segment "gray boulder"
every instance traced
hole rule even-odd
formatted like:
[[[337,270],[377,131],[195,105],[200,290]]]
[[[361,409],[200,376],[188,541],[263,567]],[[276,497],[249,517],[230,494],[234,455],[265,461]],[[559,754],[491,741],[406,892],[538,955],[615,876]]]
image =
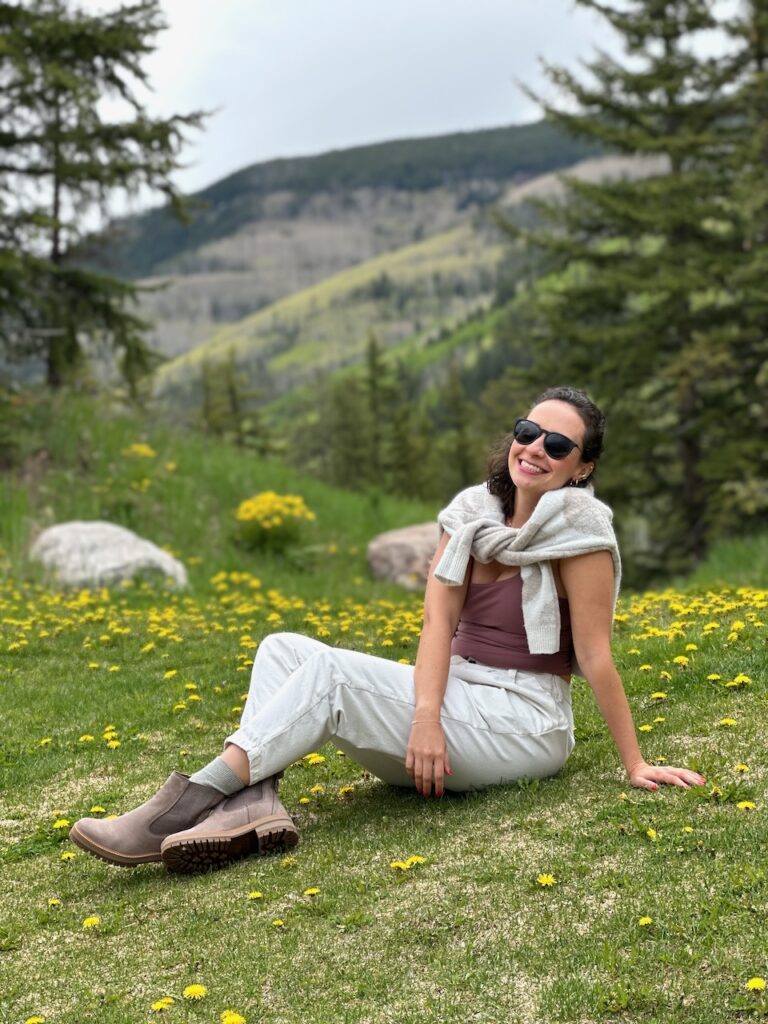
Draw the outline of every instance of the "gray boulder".
[[[367,550],[368,563],[375,577],[392,581],[411,590],[420,590],[425,586],[430,563],[436,549],[439,538],[439,530],[436,521],[388,531],[377,536],[369,544]]]
[[[30,551],[30,556],[41,563],[63,586],[90,587],[115,583],[128,579],[141,572],[156,571],[171,579],[181,588],[187,585],[187,573],[183,564],[163,550],[124,527],[102,521],[73,521],[48,527],[38,536]]]

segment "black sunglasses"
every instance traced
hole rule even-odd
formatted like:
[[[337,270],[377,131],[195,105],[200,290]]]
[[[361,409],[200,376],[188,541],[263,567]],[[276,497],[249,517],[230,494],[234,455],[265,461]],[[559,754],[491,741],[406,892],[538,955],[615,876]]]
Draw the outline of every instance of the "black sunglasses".
[[[554,460],[563,460],[575,449],[582,450],[579,445],[563,434],[545,430],[533,421],[526,418],[520,418],[515,421],[513,432],[513,437],[520,444],[527,445],[533,442],[543,434],[544,438],[543,446],[546,454]]]

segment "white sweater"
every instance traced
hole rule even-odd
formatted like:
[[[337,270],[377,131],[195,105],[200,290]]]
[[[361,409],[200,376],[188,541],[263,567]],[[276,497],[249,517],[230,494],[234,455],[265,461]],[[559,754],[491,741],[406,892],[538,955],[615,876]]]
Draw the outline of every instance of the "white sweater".
[[[485,483],[462,490],[439,515],[438,523],[451,537],[435,572],[436,579],[450,586],[462,585],[471,556],[482,564],[494,561],[521,568],[523,619],[531,653],[551,654],[558,651],[560,638],[560,615],[556,588],[550,561],[609,549],[614,563],[614,611],[620,584],[621,566],[618,548],[612,525],[612,510],[595,498],[590,488],[565,487],[543,494],[529,520],[520,529],[506,526],[500,499],[490,494]]]

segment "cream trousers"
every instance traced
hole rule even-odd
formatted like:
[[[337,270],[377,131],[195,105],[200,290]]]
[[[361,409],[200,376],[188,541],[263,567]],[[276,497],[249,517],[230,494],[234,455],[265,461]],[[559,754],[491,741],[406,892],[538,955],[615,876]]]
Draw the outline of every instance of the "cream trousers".
[[[380,779],[395,785],[414,786],[404,766],[414,706],[413,667],[367,654],[331,647],[301,634],[279,633],[267,636],[259,646],[253,666],[250,685],[239,728],[225,740],[242,748],[249,758],[252,783],[275,773],[331,740],[350,757]],[[444,778],[447,790],[465,791],[526,778],[546,777],[558,772],[575,746],[569,685],[556,675],[488,667],[453,656],[441,716],[453,774]]]

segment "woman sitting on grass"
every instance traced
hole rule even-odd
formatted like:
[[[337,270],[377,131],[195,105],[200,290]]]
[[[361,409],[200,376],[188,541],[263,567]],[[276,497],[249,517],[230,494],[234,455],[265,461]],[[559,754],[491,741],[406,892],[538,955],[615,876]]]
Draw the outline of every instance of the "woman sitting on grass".
[[[609,509],[593,497],[590,481],[602,448],[604,416],[582,391],[555,387],[543,393],[490,459],[488,482],[462,491],[438,517],[443,531],[427,582],[423,627],[415,667],[348,650],[337,649],[296,633],[267,636],[259,646],[239,729],[226,739],[222,754],[190,777],[174,771],[155,797],[112,821],[84,818],[69,833],[76,845],[113,864],[126,866],[162,860],[172,872],[189,872],[297,844],[296,827],[278,798],[277,784],[286,766],[332,739],[349,756],[387,783],[414,787],[424,797],[553,775],[562,767],[575,745],[569,681],[574,667],[587,678],[633,785],[654,790],[662,782],[686,788],[706,781],[693,770],[648,765],[641,755],[623,686],[610,654],[611,626],[621,570]]]

